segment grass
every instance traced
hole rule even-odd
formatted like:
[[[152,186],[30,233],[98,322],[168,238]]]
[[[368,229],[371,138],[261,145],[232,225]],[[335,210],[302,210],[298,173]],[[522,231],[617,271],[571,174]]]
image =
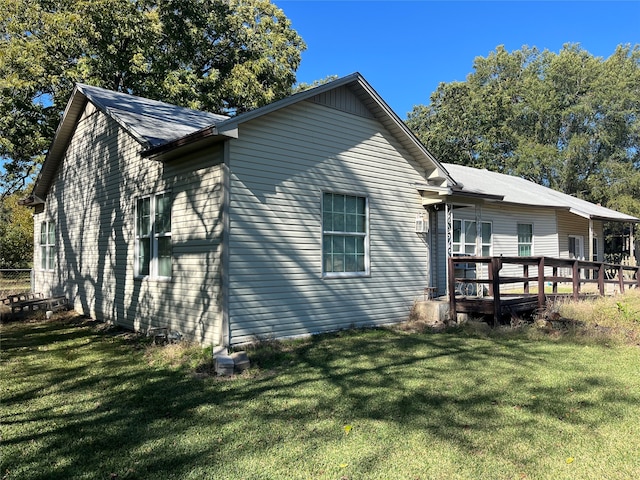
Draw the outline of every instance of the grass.
[[[490,331],[467,328],[437,334],[389,329],[350,331],[290,342],[267,342],[249,351],[253,366],[248,372],[227,380],[210,375],[210,352],[194,347],[155,347],[139,337],[80,318],[59,314],[49,321],[41,319],[3,325],[0,372],[1,410],[0,478],[11,479],[397,479],[624,479],[640,477],[640,374],[640,349],[632,334],[610,340],[602,335],[577,334],[577,329],[527,328]],[[624,297],[613,300],[629,307],[610,307],[612,316],[636,309],[635,300]],[[639,330],[631,312],[623,329]],[[581,322],[581,329],[590,331],[595,323]]]

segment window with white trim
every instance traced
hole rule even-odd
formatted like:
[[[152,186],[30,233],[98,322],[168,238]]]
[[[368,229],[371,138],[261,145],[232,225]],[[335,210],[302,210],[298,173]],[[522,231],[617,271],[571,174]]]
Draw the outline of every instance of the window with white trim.
[[[322,205],[323,217],[323,247],[322,251],[323,277],[336,277],[369,275],[369,241],[368,218],[368,201],[366,197],[327,192],[324,192]]]
[[[518,249],[518,256],[533,256],[533,224],[527,223],[517,223]]]
[[[454,219],[453,224],[453,239],[452,250],[454,254],[475,255],[478,234],[477,229],[476,222],[471,220],[458,220]],[[480,241],[480,256],[491,256],[492,248],[492,222],[481,222]]]
[[[55,263],[56,244],[55,223],[50,221],[41,222],[40,239],[41,270],[53,270]]]
[[[171,218],[171,192],[166,192],[136,199],[136,233],[135,264],[135,275],[139,277],[146,276],[154,278],[170,278],[172,274]]]

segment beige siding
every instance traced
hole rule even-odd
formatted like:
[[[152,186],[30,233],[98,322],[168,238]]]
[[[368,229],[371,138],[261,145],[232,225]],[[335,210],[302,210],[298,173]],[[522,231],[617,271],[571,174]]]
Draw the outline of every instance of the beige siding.
[[[562,211],[558,215],[558,224],[560,255],[563,258],[569,258],[569,235],[582,236],[584,241],[585,259],[590,259],[591,246],[589,243],[589,220],[569,212]],[[603,260],[604,252],[603,222],[599,221],[593,221],[594,234],[598,240],[598,247],[597,258],[601,261]]]
[[[242,125],[239,140],[230,142],[231,191],[230,218],[229,314],[232,343],[242,343],[256,338],[290,336],[349,327],[353,325],[393,323],[406,319],[415,298],[420,296],[427,280],[427,249],[424,239],[414,231],[415,214],[422,210],[420,196],[410,183],[423,179],[424,166],[417,165],[388,132],[375,120],[311,102],[302,102],[287,109]],[[371,273],[370,277],[322,279],[322,238],[321,205],[323,191],[361,195],[369,198]]]
[[[59,168],[47,198],[44,211],[35,217],[35,239],[36,289],[47,293],[66,294],[79,312],[131,328],[143,330],[157,326],[167,326],[181,332],[189,338],[204,342],[217,342],[220,334],[219,281],[221,185],[220,179],[222,150],[214,151],[199,158],[182,159],[168,165],[139,157],[140,146],[113,121],[88,104]],[[173,198],[172,222],[173,274],[172,280],[163,282],[146,279],[134,279],[135,199],[139,196],[157,193],[170,190]],[[57,228],[57,250],[56,269],[52,272],[41,271],[38,245],[40,224],[44,220],[55,220]]]

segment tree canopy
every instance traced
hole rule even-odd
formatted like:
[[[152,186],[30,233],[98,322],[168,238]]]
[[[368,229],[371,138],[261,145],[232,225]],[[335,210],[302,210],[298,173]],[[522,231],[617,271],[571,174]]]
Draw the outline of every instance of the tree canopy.
[[[566,44],[558,54],[527,47],[511,52],[500,46],[485,58],[477,57],[465,82],[441,83],[432,95],[430,104],[415,106],[406,123],[441,161],[466,165],[524,177],[532,181],[640,217],[640,68],[640,46],[618,46],[613,54],[606,59],[595,57],[576,44]]]
[[[22,187],[36,164],[42,160],[75,83],[80,82],[194,108],[220,113],[233,114],[265,105],[290,93],[305,45],[282,11],[267,0],[0,0],[0,157],[4,162],[2,197]]]
[[[33,254],[33,222],[32,209],[19,204],[19,199],[26,195],[26,192],[16,192],[0,200],[0,268],[4,269],[9,268],[30,268],[32,264]]]

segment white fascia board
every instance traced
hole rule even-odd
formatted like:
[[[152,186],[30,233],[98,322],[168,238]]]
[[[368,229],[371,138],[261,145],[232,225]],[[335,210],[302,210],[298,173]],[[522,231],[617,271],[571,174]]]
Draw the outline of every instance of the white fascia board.
[[[422,191],[428,192],[437,193],[441,195],[451,195],[453,192],[450,187],[445,187],[425,184],[419,183],[412,184],[417,190]]]
[[[569,208],[569,212],[576,215],[586,219],[591,219],[591,215],[587,213],[574,208]]]

